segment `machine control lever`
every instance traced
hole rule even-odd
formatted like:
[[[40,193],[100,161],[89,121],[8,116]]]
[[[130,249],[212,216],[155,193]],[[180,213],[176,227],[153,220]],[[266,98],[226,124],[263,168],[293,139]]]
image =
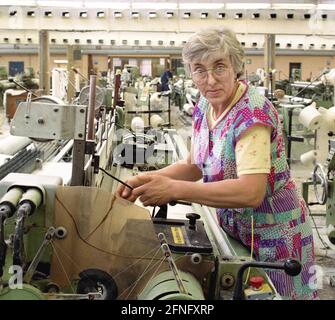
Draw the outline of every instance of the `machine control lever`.
[[[277,262],[273,263],[269,262],[253,261],[245,263],[241,266],[237,274],[236,284],[233,296],[233,300],[244,300],[243,289],[243,275],[245,270],[250,267],[264,268],[275,269],[281,269],[285,271],[285,273],[291,276],[297,276],[301,271],[302,267],[299,261],[292,259],[288,259],[283,262]]]

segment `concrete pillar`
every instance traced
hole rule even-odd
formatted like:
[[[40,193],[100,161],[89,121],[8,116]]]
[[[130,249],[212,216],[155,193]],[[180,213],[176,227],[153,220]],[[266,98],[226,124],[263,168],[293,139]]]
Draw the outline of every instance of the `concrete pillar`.
[[[265,85],[269,90],[269,94],[273,93],[273,92],[275,88],[275,73],[274,75],[273,71],[275,68],[275,35],[273,34],[267,34],[265,35],[264,56],[264,67],[266,75]]]
[[[69,45],[67,48],[67,58],[68,62],[67,66],[68,76],[67,95],[67,100],[70,104],[75,97],[75,90],[74,86],[75,82],[75,75],[72,69],[70,68],[75,67],[74,58],[74,49],[72,45]]]
[[[49,71],[50,66],[49,41],[49,35],[48,31],[44,30],[40,30],[39,33],[39,87],[41,90],[41,94],[48,95],[50,95],[50,69]]]

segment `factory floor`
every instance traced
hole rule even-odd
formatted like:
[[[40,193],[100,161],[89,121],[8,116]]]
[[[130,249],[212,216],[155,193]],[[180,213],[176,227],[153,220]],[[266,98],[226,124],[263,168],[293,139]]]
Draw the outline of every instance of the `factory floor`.
[[[330,279],[332,275],[335,281],[335,246],[330,243],[326,235],[325,206],[318,205],[309,207],[312,214],[316,257],[317,271],[317,276],[319,299],[324,300],[335,300],[335,287],[330,286]],[[171,118],[171,122],[178,132],[183,138],[188,147],[190,145],[191,123],[191,118],[182,114],[177,107],[172,107]],[[294,161],[291,166],[292,174],[301,192],[301,183],[311,176],[312,166],[308,167],[304,166],[299,161]],[[9,124],[5,116],[4,108],[0,106],[0,139],[8,135],[9,129]],[[309,201],[314,203],[315,199],[313,189],[310,187],[309,194]]]

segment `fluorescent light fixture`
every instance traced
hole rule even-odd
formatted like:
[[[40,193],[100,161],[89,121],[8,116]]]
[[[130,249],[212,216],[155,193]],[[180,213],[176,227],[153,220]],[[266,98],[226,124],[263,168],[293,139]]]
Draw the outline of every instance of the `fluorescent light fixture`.
[[[79,13],[81,14],[79,14],[81,18],[87,18],[88,16],[87,12],[85,11],[81,12]]]
[[[118,2],[110,1],[102,2],[88,1],[84,1],[84,4],[85,8],[105,8],[105,9],[109,8],[117,10],[123,10],[130,9],[130,3],[128,2]]]
[[[191,17],[191,13],[190,12],[186,12],[183,14],[183,18],[185,19],[189,19]]]
[[[314,4],[310,4],[298,3],[297,4],[291,3],[273,3],[271,6],[272,9],[290,9],[305,10],[309,10],[315,8],[315,6]]]
[[[150,19],[155,18],[157,17],[157,13],[155,12],[149,12],[149,18],[152,18]]]
[[[166,17],[169,18],[173,18],[174,14],[173,12],[166,12]]]
[[[83,2],[81,1],[57,1],[41,0],[37,0],[34,5],[36,5],[42,7],[57,7],[70,8],[68,7],[75,8],[82,8],[83,6]]]
[[[139,18],[139,12],[132,12],[131,15],[131,17],[135,19]]]
[[[132,4],[132,8],[135,9],[152,9],[156,10],[173,9],[177,9],[178,6],[177,3],[164,3],[146,2],[133,2]]]
[[[0,6],[34,6],[36,5],[36,1],[31,1],[13,0],[0,0]]]
[[[67,18],[71,17],[70,16],[70,13],[68,12],[62,12],[62,17]]]
[[[188,9],[192,8],[193,10],[202,9],[213,10],[218,9],[222,9],[224,8],[224,4],[218,3],[179,3],[179,9],[183,10],[184,9]]]
[[[318,10],[335,10],[335,4],[318,4],[317,7]]]
[[[122,13],[120,12],[114,12],[114,17],[117,18],[122,18]]]
[[[56,64],[68,64],[68,60],[64,60],[58,59],[60,60],[54,60],[53,62]]]
[[[206,19],[208,17],[208,13],[204,12],[205,13],[201,13],[200,18],[202,19]]]
[[[99,12],[97,12],[97,17],[100,18],[104,18],[105,16],[105,12],[101,11]]]
[[[268,9],[272,6],[271,5],[270,3],[226,3],[226,9]]]

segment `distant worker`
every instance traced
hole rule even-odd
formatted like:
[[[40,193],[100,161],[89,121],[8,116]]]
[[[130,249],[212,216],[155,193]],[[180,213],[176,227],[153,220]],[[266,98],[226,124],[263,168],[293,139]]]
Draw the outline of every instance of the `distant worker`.
[[[169,68],[165,70],[161,77],[161,91],[168,91],[170,90],[169,85],[169,80],[172,79],[172,73],[169,69]]]
[[[176,200],[182,200],[209,206],[216,208],[218,222],[224,231],[252,250],[256,260],[270,262],[275,262],[292,258],[301,262],[302,272],[294,277],[289,276],[283,270],[265,269],[282,299],[315,299],[317,295],[315,280],[316,276],[313,235],[307,206],[298,191],[287,163],[281,125],[277,111],[267,98],[259,94],[255,88],[240,80],[244,72],[244,51],[234,33],[227,29],[207,29],[194,34],[183,48],[183,57],[184,63],[201,95],[196,104],[193,114],[193,126],[191,152],[188,158],[159,170],[142,174],[131,178],[127,182],[134,190],[122,186],[118,188],[118,195],[133,202],[138,198],[146,206],[162,205]],[[197,182],[202,178],[202,183]]]
[[[126,67],[124,67],[121,74],[121,80],[124,84],[128,84],[131,80],[131,75],[128,71]]]

